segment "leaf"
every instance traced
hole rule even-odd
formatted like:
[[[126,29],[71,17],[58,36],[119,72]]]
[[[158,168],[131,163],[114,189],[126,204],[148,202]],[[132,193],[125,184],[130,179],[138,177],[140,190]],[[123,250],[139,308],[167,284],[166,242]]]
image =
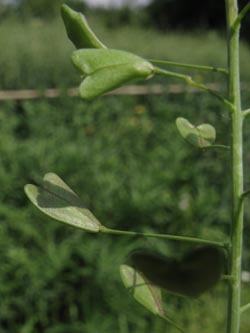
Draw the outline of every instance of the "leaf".
[[[225,265],[225,259],[224,252],[218,248],[210,246],[205,246],[196,249],[188,254],[181,260],[177,260],[174,258],[170,258],[157,253],[146,250],[133,251],[130,257],[131,266],[133,267],[141,273],[152,283],[172,293],[175,293],[184,296],[196,297],[198,296],[212,287],[219,281]]]
[[[131,53],[123,51],[110,49],[85,49],[75,51],[72,56],[72,60],[75,66],[83,73],[85,77],[80,87],[80,97],[87,99],[91,99],[120,86],[130,81],[141,79],[147,79],[153,75],[154,71],[154,67],[147,61]]]
[[[211,146],[215,141],[216,137],[216,133],[215,129],[212,125],[208,124],[202,124],[196,127],[190,123],[187,119],[180,117],[176,119],[176,125],[181,135],[185,140],[191,144],[196,147],[203,148]]]
[[[90,28],[86,19],[84,15],[71,9],[71,8],[64,4],[61,7],[61,14],[66,30],[68,36],[77,49],[84,48],[106,48],[106,46],[98,39],[94,33]]]
[[[101,226],[100,222],[95,217],[85,206],[80,199],[60,177],[53,173],[48,173],[43,177],[43,182],[41,186],[30,184],[25,185],[25,192],[28,197],[35,206],[44,213],[57,220],[81,229],[92,232],[98,232]]]
[[[167,317],[164,311],[163,306],[161,293],[161,289],[149,282],[142,274],[132,267],[128,265],[120,265],[120,272],[121,278],[125,287],[130,291],[135,299],[142,305],[155,315],[156,315],[164,319],[172,325],[182,332],[185,332],[181,328],[176,325],[171,319]]]

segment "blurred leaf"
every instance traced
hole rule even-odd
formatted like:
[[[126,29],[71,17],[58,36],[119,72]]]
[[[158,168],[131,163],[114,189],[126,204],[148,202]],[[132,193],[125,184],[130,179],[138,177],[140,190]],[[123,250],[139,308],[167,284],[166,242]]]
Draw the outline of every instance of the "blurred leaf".
[[[219,248],[208,246],[204,246],[191,252],[180,261],[179,261],[174,258],[168,258],[157,253],[146,250],[139,250],[132,253],[130,259],[132,266],[140,272],[150,281],[156,285],[165,289],[170,292],[176,293],[180,295],[187,296],[196,297],[212,287],[219,281],[225,265],[225,259],[223,251]]]
[[[191,144],[196,147],[202,148],[211,146],[214,142],[216,138],[216,133],[215,129],[212,125],[208,124],[202,124],[196,127],[190,123],[187,119],[180,117],[176,119],[176,124],[177,128],[184,139]]]
[[[67,34],[70,39],[77,49],[86,48],[106,48],[106,46],[98,39],[94,33],[90,28],[86,19],[84,15],[71,9],[70,7],[64,4],[61,8],[61,14],[63,19]]]
[[[100,223],[88,209],[86,209],[80,198],[66,185],[60,177],[53,173],[47,173],[43,179],[43,184],[39,186],[28,184],[25,187],[25,192],[33,204],[40,210],[51,217],[72,226],[91,232],[98,232],[101,225]]]
[[[153,75],[153,66],[147,61],[131,53],[123,51],[111,49],[87,49],[83,50],[78,50],[73,53],[72,60],[75,66],[83,72],[83,74],[87,76],[80,86],[80,96],[85,99],[91,99],[120,86],[130,81],[141,79],[147,79]]]

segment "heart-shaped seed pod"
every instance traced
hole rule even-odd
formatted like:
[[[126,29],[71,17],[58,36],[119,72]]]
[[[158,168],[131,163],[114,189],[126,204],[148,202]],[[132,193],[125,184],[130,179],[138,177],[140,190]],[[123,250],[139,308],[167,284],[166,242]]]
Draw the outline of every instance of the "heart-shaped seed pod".
[[[62,222],[89,232],[99,232],[101,225],[99,221],[95,217],[86,207],[82,201],[64,181],[60,177],[53,173],[47,173],[44,177],[41,186],[30,184],[25,185],[25,192],[28,197],[35,206],[44,213],[57,220]]]
[[[224,251],[216,247],[204,246],[205,247],[198,248],[191,252],[181,260],[180,265],[180,273],[183,277],[185,281],[185,284],[183,289],[184,293],[190,296],[197,296],[203,292],[211,288],[219,281],[225,267],[225,256]]]
[[[85,99],[91,99],[116,88],[128,82],[141,79],[147,79],[153,75],[154,71],[154,67],[147,61],[131,53],[123,51],[110,49],[84,49],[75,51],[72,56],[72,60],[75,66],[80,69],[84,76],[84,79],[80,86],[80,96]]]
[[[180,117],[176,119],[176,125],[179,132],[184,139],[191,144],[196,147],[201,148],[205,148],[211,146],[215,141],[216,137],[216,133],[215,129],[212,125],[208,124],[202,124],[198,126],[197,127],[190,123],[187,119]]]
[[[170,292],[185,296],[195,297],[199,295],[212,287],[219,281],[225,265],[225,258],[223,250],[210,246],[203,246],[191,252],[179,261],[174,258],[165,257],[160,254],[146,250],[140,250],[133,252],[130,256],[131,265],[145,276],[150,281],[154,284]]]
[[[77,49],[88,48],[106,48],[106,46],[98,39],[94,33],[90,28],[84,15],[71,9],[71,8],[66,5],[62,5],[61,10],[61,14],[66,30],[68,36],[71,41]]]

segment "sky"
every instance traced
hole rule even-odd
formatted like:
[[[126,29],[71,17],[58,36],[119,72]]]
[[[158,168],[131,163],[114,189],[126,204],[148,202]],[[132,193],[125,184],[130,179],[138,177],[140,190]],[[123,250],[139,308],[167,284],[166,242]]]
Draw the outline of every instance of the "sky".
[[[145,5],[149,3],[151,1],[149,0],[85,0],[88,5],[93,6],[101,6],[105,7],[116,6],[120,6],[124,4],[138,5]]]
[[[149,0],[85,0],[85,2],[89,5],[94,7],[97,6],[107,7],[111,7],[113,6],[118,7],[125,4],[130,4],[131,6],[140,5],[146,5],[151,1]],[[0,3],[6,4],[11,3],[15,3],[16,0],[0,0]]]

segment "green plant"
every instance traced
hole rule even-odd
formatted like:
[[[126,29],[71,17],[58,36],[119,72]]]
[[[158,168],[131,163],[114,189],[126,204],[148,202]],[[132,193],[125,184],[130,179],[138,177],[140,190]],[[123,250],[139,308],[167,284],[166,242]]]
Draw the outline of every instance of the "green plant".
[[[80,96],[86,99],[91,99],[133,80],[149,79],[157,74],[182,80],[189,85],[207,92],[214,96],[223,104],[230,114],[231,124],[231,142],[230,146],[214,144],[216,137],[215,128],[209,124],[202,124],[196,127],[184,118],[178,118],[176,122],[178,130],[185,140],[200,149],[222,149],[231,156],[232,199],[232,211],[231,232],[225,240],[221,242],[207,239],[165,234],[143,233],[106,228],[86,207],[75,193],[54,173],[45,174],[41,185],[25,185],[25,192],[36,207],[46,214],[60,221],[83,230],[91,232],[136,237],[140,236],[191,243],[196,246],[187,254],[180,258],[170,258],[143,248],[131,253],[126,263],[120,266],[121,276],[125,286],[130,290],[135,298],[154,314],[166,320],[180,330],[185,331],[175,324],[164,309],[161,297],[162,290],[185,297],[196,297],[212,287],[220,280],[224,280],[228,285],[228,304],[227,333],[239,333],[241,313],[250,308],[250,303],[241,306],[241,275],[243,224],[243,209],[245,197],[249,194],[250,190],[244,190],[243,181],[243,121],[250,113],[250,109],[242,110],[239,71],[239,34],[241,22],[250,9],[250,2],[239,13],[237,0],[226,0],[228,61],[228,68],[194,65],[166,61],[146,60],[128,52],[110,49],[100,42],[90,29],[83,15],[75,12],[66,6],[62,6],[62,14],[68,35],[77,48],[82,48],[73,53],[72,61],[75,65],[85,76],[80,87]],[[166,67],[178,67],[215,72],[225,76],[228,87],[228,93],[226,97],[210,88],[205,84],[193,80],[191,76],[167,70],[158,66]]]

